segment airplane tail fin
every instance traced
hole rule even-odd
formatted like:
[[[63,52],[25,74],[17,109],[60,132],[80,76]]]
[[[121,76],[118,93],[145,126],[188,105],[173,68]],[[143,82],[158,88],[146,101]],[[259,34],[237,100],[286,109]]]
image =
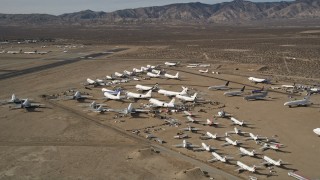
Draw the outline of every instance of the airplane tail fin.
[[[230,85],[229,84],[229,81],[227,81],[225,85],[226,86]]]
[[[179,78],[179,72],[177,72],[175,76],[177,78]]]
[[[145,95],[145,96],[150,97],[151,97],[152,90],[149,90]]]
[[[97,104],[96,103],[94,100],[90,105],[91,108],[95,108]]]
[[[195,99],[197,97],[197,93],[196,93],[191,97]]]
[[[119,91],[116,97],[119,99],[120,99],[120,93],[122,92]]]
[[[132,103],[130,103],[127,109],[128,114],[129,113],[132,112],[133,107]]]
[[[188,87],[181,86],[183,87],[181,88],[185,91],[188,91]]]
[[[12,94],[11,100],[13,103],[16,99],[16,98],[15,94]]]
[[[77,98],[81,96],[80,92],[78,91],[76,91],[76,93],[74,95],[75,98]]]
[[[175,101],[175,98],[173,98],[169,103],[169,105],[174,105]]]
[[[245,86],[242,86],[244,87],[241,89],[242,93],[245,89]]]

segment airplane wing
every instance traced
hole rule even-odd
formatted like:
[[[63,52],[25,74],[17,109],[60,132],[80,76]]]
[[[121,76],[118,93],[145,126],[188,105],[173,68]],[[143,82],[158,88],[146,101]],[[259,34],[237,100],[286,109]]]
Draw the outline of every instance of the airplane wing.
[[[227,146],[231,144],[227,142],[226,142],[220,145],[223,146]]]
[[[216,158],[212,158],[214,159],[207,160],[207,162],[214,162],[219,160]]]
[[[185,131],[188,131],[190,129],[188,128],[183,128],[179,130]]]
[[[202,147],[200,148],[193,148],[193,151],[202,151],[206,150]],[[189,147],[193,146],[194,145],[190,145]]]
[[[183,146],[183,144],[178,144],[176,145],[172,145],[177,148],[182,148]]]
[[[205,140],[210,139],[210,137],[206,135],[202,136],[200,136],[200,139]]]
[[[243,170],[245,169],[241,167],[237,169],[234,171],[238,171],[238,172]]]
[[[199,146],[197,145],[193,145],[191,144],[187,146],[190,148],[199,148]]]

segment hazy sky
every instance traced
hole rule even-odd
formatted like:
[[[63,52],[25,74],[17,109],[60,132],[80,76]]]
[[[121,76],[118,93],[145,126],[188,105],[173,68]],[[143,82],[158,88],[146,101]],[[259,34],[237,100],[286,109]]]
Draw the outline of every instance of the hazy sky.
[[[25,14],[32,13],[42,13],[58,15],[60,14],[67,13],[75,12],[88,9],[96,11],[102,11],[109,12],[121,9],[134,8],[141,7],[156,6],[169,4],[176,3],[199,2],[210,4],[214,4],[222,2],[230,1],[232,0],[0,0],[1,3],[0,8],[0,13],[5,13],[12,14],[21,13]],[[250,0],[256,2],[263,2],[280,1],[282,0]]]

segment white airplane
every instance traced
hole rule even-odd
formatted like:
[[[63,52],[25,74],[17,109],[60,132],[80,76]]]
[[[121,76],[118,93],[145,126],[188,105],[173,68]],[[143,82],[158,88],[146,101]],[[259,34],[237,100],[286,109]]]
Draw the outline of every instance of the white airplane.
[[[227,136],[230,134],[234,134],[241,135],[249,134],[249,132],[245,132],[241,130],[236,127],[235,126],[233,131],[228,131],[224,134]]]
[[[243,125],[248,125],[248,123],[246,123],[242,120],[243,121],[240,121],[237,119],[233,117],[230,118],[230,119],[234,125],[245,126]]]
[[[240,152],[239,154],[242,156],[248,156],[253,157],[257,155],[256,151],[255,150],[249,151],[246,149],[242,147],[239,148]]]
[[[31,109],[40,108],[46,106],[44,104],[32,103],[28,100],[30,99],[26,99],[22,104],[21,102],[20,108],[24,108],[28,110]]]
[[[214,158],[207,161],[210,162],[219,161],[225,163],[229,160],[234,158],[227,156],[223,156],[223,157],[217,153],[216,152],[212,152],[212,154]]]
[[[222,146],[233,145],[233,146],[237,146],[243,143],[239,142],[241,141],[236,140],[234,141],[227,137],[228,138],[225,138],[226,143],[222,144]]]
[[[89,78],[87,78],[87,81],[88,85],[99,86],[99,85],[102,86],[107,85],[103,82],[104,81],[99,79],[93,80]]]
[[[153,107],[166,107],[171,108],[175,107],[174,102],[175,104],[175,100],[174,98],[168,103],[161,101],[160,101],[156,99],[152,98],[148,101],[152,104],[153,104]]]
[[[199,64],[199,67],[203,68],[212,66],[209,64]]]
[[[200,65],[198,64],[190,64],[185,67],[189,68],[196,68]]]
[[[268,91],[263,91],[260,93],[258,93],[250,95],[244,97],[244,99],[248,101],[251,100],[262,100],[266,98],[268,94]]]
[[[146,94],[142,94],[130,92],[128,92],[130,91],[126,92],[126,95],[127,99],[133,98],[134,99],[146,99],[151,98],[152,94],[151,95],[152,91],[153,90],[149,90]]]
[[[179,129],[182,131],[187,131],[194,132],[201,131],[201,129],[193,127],[192,127],[188,125],[188,127],[186,128]]]
[[[204,70],[201,70],[200,68],[199,72],[202,73],[208,73],[208,69]]]
[[[155,69],[157,67],[152,65],[147,65],[146,67],[150,69]]]
[[[142,73],[143,71],[143,70],[135,68],[133,68],[133,72],[138,73]]]
[[[228,113],[227,113],[223,110],[222,110],[218,112],[217,117],[223,118],[227,118],[233,115]]]
[[[147,86],[142,85],[138,84],[135,86],[137,90],[144,91],[154,90],[158,88],[158,84],[156,83],[153,87]]]
[[[105,98],[102,99],[120,100],[124,98],[120,96],[121,91],[120,93],[119,91],[117,95],[115,95],[111,94],[107,92],[102,93],[104,94]]]
[[[203,122],[200,120],[196,120],[191,117],[192,116],[187,116],[188,122],[196,123]]]
[[[307,95],[307,96],[302,99],[298,100],[289,101],[285,103],[284,102],[284,106],[288,106],[290,108],[294,106],[307,106],[313,103],[310,102],[310,94]]]
[[[105,109],[102,105],[97,106],[99,107],[93,107],[93,109],[89,110],[93,112],[100,113],[109,112],[110,110],[109,109]]]
[[[176,135],[175,134],[174,139],[182,139],[190,137],[186,134],[182,134],[180,135]]]
[[[200,139],[204,140],[211,139],[220,139],[226,137],[224,136],[217,136],[217,133],[213,134],[209,132],[206,132],[206,135],[200,136]]]
[[[115,90],[111,90],[104,88],[101,89],[101,90],[103,93],[106,92],[113,95],[117,95],[120,91],[121,92],[123,91],[119,88]]]
[[[149,72],[148,71],[147,76],[154,78],[159,78],[160,76],[160,72],[156,74],[152,73],[153,72]]]
[[[243,88],[241,90],[237,91],[229,91],[224,93],[225,96],[241,96],[243,94],[245,87],[244,85]]]
[[[0,105],[8,104],[12,104],[12,103],[16,104],[20,104],[24,102],[26,99],[20,99],[15,96],[15,94],[12,94],[11,99],[6,100],[2,100],[0,103],[2,104]]]
[[[148,71],[150,68],[142,66],[141,67],[141,71],[144,72]]]
[[[208,119],[207,119],[205,124],[202,125],[214,126],[218,126],[220,124],[216,122],[215,123],[215,119],[210,119],[212,120]]]
[[[286,163],[282,163],[284,162],[280,159],[277,161],[274,160],[267,156],[263,156],[263,160],[265,161],[260,164],[267,165],[272,165],[280,167],[281,166],[285,164]]]
[[[313,132],[319,136],[320,136],[320,128],[315,128],[317,129],[313,129]]]
[[[124,74],[128,75],[129,76],[135,75],[134,74],[134,72],[129,72],[131,71],[124,70]]]
[[[193,96],[189,97],[189,96],[177,94],[176,97],[176,98],[180,99],[185,102],[194,102],[196,100],[197,94],[196,92]]]
[[[164,78],[165,77],[169,79],[179,79],[179,72],[177,72],[176,75],[172,75],[167,73],[164,74]]]
[[[29,51],[23,53],[25,54],[36,54],[37,52],[37,50],[33,51]]]
[[[67,99],[73,99],[79,101],[81,101],[85,99],[91,98],[93,96],[81,95],[82,94],[78,91],[77,90],[73,96],[66,96]]]
[[[199,148],[194,148],[193,151],[206,151],[211,152],[217,150],[216,148],[209,146],[211,145],[206,145],[206,144],[202,142],[201,145],[203,146]]]
[[[256,172],[256,166],[254,165],[251,167],[239,161],[238,160],[236,164],[241,168],[239,168],[234,171],[238,171],[239,172],[245,170],[253,173]]]
[[[159,74],[157,73],[161,74],[161,70],[153,69],[150,71],[155,74]]]
[[[258,135],[254,135],[253,133],[249,133],[249,136],[251,136],[244,139],[247,140],[254,140],[255,141],[264,140],[268,141],[269,139],[267,137],[263,137]]]
[[[193,117],[198,115],[192,113],[192,112],[187,111],[183,111],[184,115],[187,116],[193,116]]]
[[[199,147],[198,145],[194,145],[190,143],[185,140],[184,139],[182,144],[173,145],[174,147],[181,148],[191,149]]]
[[[123,109],[109,109],[108,111],[116,112],[120,114],[126,114],[124,115],[131,114],[146,113],[150,112],[150,110],[146,109],[139,109],[133,108],[133,104],[131,102],[128,107]]]
[[[115,79],[111,76],[106,75],[106,79],[109,80],[113,80]]]
[[[167,66],[176,66],[181,62],[165,62],[164,64]]]
[[[278,143],[264,143],[262,147],[260,149],[264,151],[264,150],[269,149],[271,149],[277,151],[282,147],[283,147],[283,145]]]
[[[270,81],[271,80],[267,79],[258,78],[252,77],[247,78],[250,79],[248,80],[256,84],[259,83],[270,83]]]
[[[231,89],[227,86],[229,85],[229,81],[227,81],[225,85],[221,85],[213,86],[208,87],[209,90],[224,90]]]
[[[181,92],[171,91],[166,90],[162,89],[161,89],[157,92],[160,94],[162,94],[166,96],[170,96],[183,95],[187,95],[188,88],[187,87],[183,87],[182,85],[183,90]]]
[[[113,74],[117,77],[121,78],[125,76],[124,74],[117,72],[116,72]]]

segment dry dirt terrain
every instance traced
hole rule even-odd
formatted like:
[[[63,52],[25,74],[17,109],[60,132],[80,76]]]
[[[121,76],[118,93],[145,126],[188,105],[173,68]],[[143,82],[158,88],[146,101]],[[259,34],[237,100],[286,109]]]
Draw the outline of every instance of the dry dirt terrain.
[[[290,179],[287,174],[290,171],[297,171],[308,178],[315,179],[319,178],[320,146],[319,138],[311,131],[320,126],[319,118],[320,112],[320,95],[311,96],[313,105],[308,107],[289,108],[282,105],[288,100],[288,94],[281,90],[270,91],[266,100],[246,102],[242,97],[224,97],[222,91],[209,91],[207,86],[224,84],[229,79],[231,89],[239,89],[246,84],[245,94],[264,85],[251,84],[247,78],[251,76],[264,77],[272,77],[273,87],[296,82],[302,84],[319,84],[319,35],[315,28],[275,28],[185,27],[158,28],[154,27],[144,31],[144,37],[138,31],[144,28],[112,27],[87,29],[87,37],[81,36],[84,30],[67,31],[59,36],[51,30],[39,32],[38,36],[47,36],[64,39],[51,43],[21,44],[3,44],[1,49],[31,51],[45,45],[40,51],[51,51],[46,55],[23,54],[0,54],[0,99],[9,99],[12,93],[22,98],[30,98],[37,102],[45,104],[47,108],[40,108],[33,112],[28,112],[22,109],[12,110],[13,105],[4,105],[0,107],[0,179],[209,179],[248,179],[249,175],[262,179]],[[104,103],[110,108],[125,108],[132,101],[135,107],[148,103],[145,99],[137,101],[127,100],[123,102],[101,100],[102,95],[100,87],[85,89],[83,84],[87,78],[102,78],[115,72],[120,72],[148,65],[163,65],[165,61],[181,61],[180,66],[170,68],[163,66],[171,75],[180,72],[182,80],[155,79],[129,82],[117,85],[129,91],[135,91],[135,84],[153,85],[157,83],[164,89],[180,91],[182,86],[188,86],[191,94],[198,92],[201,97],[214,103],[190,106],[191,111],[199,115],[195,119],[203,120],[211,118],[222,108],[239,119],[250,123],[249,127],[238,127],[244,131],[269,137],[276,136],[277,140],[286,146],[279,151],[259,151],[260,146],[252,141],[245,141],[243,136],[231,135],[231,139],[244,141],[243,146],[250,150],[254,149],[261,153],[257,158],[240,157],[238,147],[228,146],[222,148],[223,140],[199,140],[200,135],[207,131],[221,135],[234,128],[230,120],[219,118],[220,128],[210,127],[186,122],[186,118],[181,112],[173,113],[161,113],[161,115],[178,119],[182,124],[178,127],[165,125],[163,120],[146,114],[136,117],[120,117],[110,112],[99,114],[87,111],[82,106],[94,100],[100,103]],[[245,172],[238,174],[235,170],[235,161],[225,164],[218,162],[206,163],[213,156],[208,152],[198,152],[172,147],[183,142],[172,137],[188,125],[203,129],[197,133],[186,132],[191,137],[186,140],[199,146],[203,142],[218,148],[218,153],[229,155],[249,165],[260,165],[262,155],[266,155],[276,160],[281,159],[289,164],[282,167],[273,169],[274,173],[270,174],[268,168],[261,166],[255,174]],[[70,100],[46,100],[42,95],[56,95],[63,96],[63,92],[78,90],[94,97],[81,103]],[[208,74],[202,74],[196,69],[187,69],[186,65],[193,62],[211,63]],[[6,35],[10,37],[23,38],[35,37],[38,30],[12,33],[7,28]],[[145,137],[148,132],[166,141],[162,145]],[[122,51],[91,57],[91,54],[109,52],[119,48]],[[154,97],[167,102],[171,99],[153,92]],[[298,99],[305,97],[305,93],[290,95]],[[63,61],[70,61],[64,64],[50,65]],[[196,166],[207,172],[206,177]],[[139,134],[133,134],[132,130],[140,130]],[[211,74],[217,70],[222,74]],[[85,44],[86,38],[90,44]]]

